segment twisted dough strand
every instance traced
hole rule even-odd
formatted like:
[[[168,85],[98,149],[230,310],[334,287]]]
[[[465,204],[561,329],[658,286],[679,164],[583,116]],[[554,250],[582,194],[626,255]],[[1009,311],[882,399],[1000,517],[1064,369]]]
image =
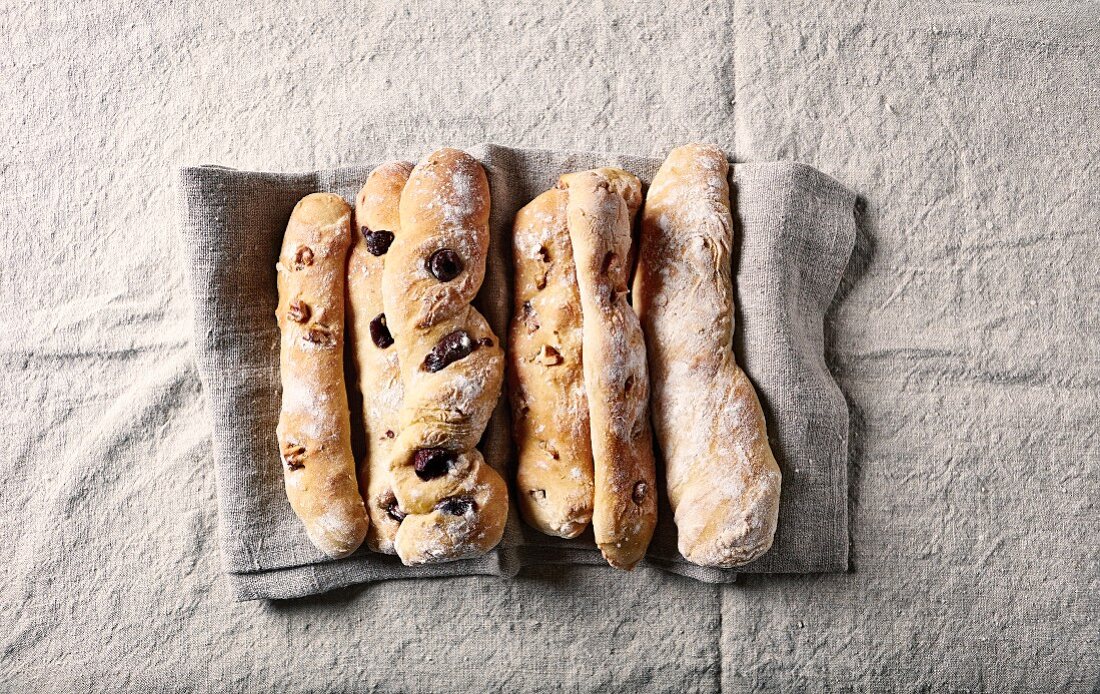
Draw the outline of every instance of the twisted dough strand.
[[[648,409],[649,391],[645,346],[639,321],[626,298],[631,262],[631,232],[633,219],[641,203],[641,183],[635,176],[619,169],[605,168],[565,175],[560,180],[569,193],[567,216],[583,319],[583,373],[589,408],[595,478],[592,521],[596,542],[609,565],[629,571],[643,558],[656,525],[655,465]]]
[[[402,516],[393,493],[388,464],[399,426],[399,411],[403,393],[397,351],[392,342],[384,312],[382,293],[382,278],[390,244],[400,230],[399,209],[400,195],[413,168],[411,162],[393,161],[381,165],[372,171],[357,195],[355,212],[356,226],[348,262],[347,300],[347,323],[358,375],[358,386],[362,396],[364,429],[368,448],[358,466],[360,490],[371,521],[366,540],[372,551],[395,554],[394,544]]]
[[[487,464],[476,447],[499,396],[503,378],[503,350],[483,316],[470,306],[484,278],[488,244],[489,189],[486,174],[475,159],[456,149],[441,149],[415,167],[400,197],[400,230],[388,252],[384,270],[383,295],[387,323],[398,351],[404,394],[400,418],[401,430],[394,443],[389,465],[395,497],[404,516],[395,539],[395,551],[406,565],[445,562],[482,554],[500,542],[507,515],[507,488],[501,476]]]

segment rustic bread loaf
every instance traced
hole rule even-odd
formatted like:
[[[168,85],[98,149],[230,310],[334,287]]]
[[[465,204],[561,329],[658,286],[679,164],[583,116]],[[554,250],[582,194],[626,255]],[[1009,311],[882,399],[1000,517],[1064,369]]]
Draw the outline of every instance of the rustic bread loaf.
[[[319,193],[306,196],[295,206],[287,227],[277,267],[279,303],[275,314],[281,331],[280,356],[282,399],[277,434],[283,466],[286,492],[292,507],[305,526],[309,538],[320,550],[333,557],[345,557],[360,546],[368,529],[368,518],[358,489],[350,438],[350,420],[343,368],[345,264],[351,236],[351,208],[337,195]]]
[[[400,429],[392,448],[389,466],[397,506],[404,515],[395,538],[395,551],[406,565],[451,561],[485,553],[501,540],[507,515],[508,497],[505,481],[485,461],[476,447],[499,397],[503,377],[504,351],[483,316],[470,305],[484,278],[489,239],[488,223],[490,200],[486,174],[476,160],[459,150],[443,149],[428,156],[413,169],[400,197],[400,228],[388,252],[383,273],[383,306],[399,359],[404,395],[400,415]]]
[[[358,229],[349,254],[347,282],[347,325],[363,406],[362,414],[367,448],[358,466],[359,486],[371,522],[366,539],[369,549],[388,554],[395,554],[394,544],[403,514],[399,508],[390,482],[389,461],[399,428],[399,414],[403,393],[397,351],[387,325],[382,296],[382,278],[388,250],[395,237],[400,234],[399,204],[401,193],[413,169],[412,162],[395,161],[383,164],[371,171],[356,198],[355,219]]]
[[[737,567],[758,557],[770,548],[777,523],[781,474],[769,446],[763,413],[751,382],[735,361],[732,348],[734,303],[731,273],[732,224],[727,159],[720,149],[704,145],[690,145],[673,149],[655,177],[646,197],[633,299],[645,331],[652,384],[653,421],[667,479],[667,488],[678,531],[679,552],[691,562],[704,566]]]
[[[641,185],[636,177],[620,169],[604,168],[562,176],[557,186],[539,196],[517,214],[514,239],[515,299],[510,351],[514,435],[519,453],[517,480],[521,508],[528,523],[548,534],[575,538],[591,521],[597,543],[610,565],[629,570],[644,556],[656,522],[655,472],[648,412],[648,385],[642,332],[626,297],[631,261],[631,229],[641,201]]]
[[[591,521],[594,489],[594,476],[587,401],[582,363],[582,314],[566,214],[568,195],[564,189],[554,188],[543,193],[519,211],[515,219],[513,242],[514,278],[514,314],[509,333],[509,390],[513,415],[513,432],[518,454],[516,480],[518,504],[525,521],[545,534],[568,538],[579,536]]]

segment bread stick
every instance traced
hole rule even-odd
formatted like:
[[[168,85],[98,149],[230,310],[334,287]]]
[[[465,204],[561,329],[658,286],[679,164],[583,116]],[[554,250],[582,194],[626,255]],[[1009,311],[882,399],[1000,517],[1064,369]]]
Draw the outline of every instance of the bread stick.
[[[582,363],[582,320],[580,300],[566,214],[569,193],[558,187],[545,192],[519,211],[515,219],[513,241],[514,279],[514,312],[509,334],[508,369],[513,417],[513,432],[518,454],[516,478],[518,505],[525,521],[545,534],[568,538],[577,537],[589,524],[592,516],[594,485],[591,439]]]
[[[358,465],[359,487],[371,521],[366,540],[371,551],[395,554],[394,542],[404,514],[398,506],[390,481],[389,460],[399,427],[399,414],[403,393],[397,351],[387,325],[382,296],[382,279],[386,256],[394,238],[400,234],[399,203],[401,193],[413,167],[413,163],[397,161],[383,164],[372,171],[356,197],[355,220],[357,226],[348,260],[347,297],[348,329],[363,406],[363,420],[367,448]]]
[[[343,369],[345,264],[350,240],[351,209],[341,198],[333,194],[319,193],[306,196],[293,208],[277,266],[279,303],[275,314],[281,331],[280,356],[282,403],[277,431],[287,496],[313,544],[331,557],[343,557],[358,549],[368,529],[368,519],[357,485],[350,436],[350,421]]]
[[[732,348],[734,303],[731,273],[732,224],[727,159],[720,149],[705,145],[688,145],[672,151],[658,172],[647,195],[641,231],[639,265],[632,294],[646,335],[652,387],[653,422],[666,473],[668,494],[677,525],[679,550],[686,559],[699,565],[729,568],[743,565],[765,553],[772,544],[778,516],[781,474],[769,445],[763,412],[751,382],[735,361]]]
[[[635,176],[618,169],[605,168],[565,175],[559,180],[569,196],[566,211],[583,319],[583,372],[589,412],[594,469],[593,526],[596,542],[608,563],[615,567],[630,570],[643,558],[653,533],[657,516],[655,467],[648,408],[649,392],[645,346],[639,321],[627,300],[632,223],[641,201],[641,184]]]

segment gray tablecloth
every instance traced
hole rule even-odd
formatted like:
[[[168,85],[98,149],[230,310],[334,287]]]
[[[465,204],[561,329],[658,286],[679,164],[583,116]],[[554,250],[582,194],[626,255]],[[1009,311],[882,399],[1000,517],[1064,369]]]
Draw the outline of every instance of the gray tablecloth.
[[[250,2],[79,2],[4,4],[0,50],[0,208],[8,225],[0,251],[0,383],[4,542],[0,547],[0,689],[17,691],[370,690],[383,692],[522,691],[891,691],[1090,692],[1100,683],[1100,518],[1098,298],[1100,15],[1096,5],[1050,1],[942,3],[859,2],[451,3]],[[383,582],[295,601],[234,603],[220,571],[211,430],[196,367],[172,172],[180,164],[209,160],[244,169],[299,171],[334,168],[453,143],[506,142],[517,146],[662,155],[673,145],[700,138],[724,145],[738,161],[802,160],[844,182],[867,200],[853,257],[825,323],[827,362],[849,401],[851,573],[804,576],[740,576],[735,585],[711,585],[645,568],[629,576],[596,568],[533,567],[515,577]]]
[[[362,550],[335,562],[313,547],[286,500],[275,436],[279,410],[278,331],[273,319],[277,296],[274,270],[290,210],[304,194],[318,190],[339,193],[352,203],[372,164],[329,171],[289,174],[238,171],[216,166],[190,167],[180,170],[182,248],[194,305],[197,366],[210,407],[219,502],[219,530],[226,573],[237,599],[299,597],[355,583],[398,578],[481,575],[515,576],[521,568],[550,563],[606,566],[589,533],[574,540],[547,537],[523,525],[513,511],[500,546],[482,558],[409,569],[394,558]],[[736,223],[737,353],[740,362],[753,379],[769,423],[769,436],[784,475],[776,541],[767,555],[737,570],[750,573],[802,573],[846,570],[849,544],[846,512],[848,413],[845,400],[826,366],[823,354],[823,318],[850,257],[855,238],[854,195],[828,176],[800,163],[738,164],[730,170]],[[517,211],[566,172],[615,164],[637,174],[647,184],[661,162],[655,159],[486,145],[468,148],[486,169],[492,193],[491,236],[485,281],[475,302],[503,341],[512,312],[512,225]],[[661,489],[659,522],[645,561],[649,565],[711,583],[735,581],[737,571],[694,566],[678,554],[675,524]],[[507,398],[502,398],[482,438],[486,460],[510,480],[515,472]]]

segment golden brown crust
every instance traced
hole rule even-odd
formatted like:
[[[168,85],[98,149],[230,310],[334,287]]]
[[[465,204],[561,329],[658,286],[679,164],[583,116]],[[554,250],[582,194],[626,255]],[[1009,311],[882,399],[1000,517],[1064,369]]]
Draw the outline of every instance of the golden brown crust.
[[[363,405],[363,418],[367,449],[358,466],[360,490],[371,521],[366,540],[372,551],[395,554],[394,544],[401,517],[392,488],[388,464],[399,427],[399,414],[403,393],[396,347],[386,337],[388,333],[383,306],[382,279],[389,243],[400,234],[399,203],[401,193],[413,169],[411,162],[395,161],[380,165],[369,174],[356,199],[356,227],[348,260],[347,303],[347,322]]]
[[[771,547],[777,521],[781,475],[769,446],[763,413],[751,383],[735,361],[732,349],[733,309],[731,253],[732,231],[726,157],[717,147],[690,145],[672,150],[656,176],[647,195],[633,297],[646,335],[653,388],[653,424],[665,464],[668,492],[678,529],[680,553],[695,564],[728,568],[739,566],[759,557]]]
[[[476,447],[498,399],[503,378],[503,348],[483,317],[470,304],[483,281],[488,247],[489,188],[485,172],[473,158],[458,150],[440,149],[415,167],[400,196],[400,233],[388,251],[384,269],[383,298],[387,321],[398,351],[404,392],[399,431],[389,462],[394,491],[404,517],[395,539],[395,551],[406,565],[449,561],[484,554],[501,540],[507,515],[507,489],[501,476],[486,463]]]
[[[281,332],[281,354],[282,406],[277,432],[288,499],[305,526],[310,539],[320,550],[333,557],[347,556],[360,546],[368,529],[368,518],[358,489],[350,438],[350,422],[343,370],[345,262],[350,240],[351,209],[339,196],[319,193],[306,196],[293,208],[277,266],[279,301],[276,315]]]
[[[519,507],[527,523],[546,534],[568,538],[577,537],[591,522],[594,487],[594,472],[582,359],[582,314],[566,214],[568,195],[565,190],[555,188],[545,192],[519,211],[515,219],[513,243],[514,273],[514,313],[510,331],[508,359],[514,435],[518,453],[516,481]]]
[[[637,317],[626,299],[633,217],[641,201],[641,185],[637,178],[619,169],[599,169],[562,176],[561,183],[568,193],[567,216],[583,318],[583,374],[588,398],[595,479],[592,523],[597,544],[610,565],[629,570],[643,558],[656,524],[655,468],[648,411],[649,390],[645,346]]]

